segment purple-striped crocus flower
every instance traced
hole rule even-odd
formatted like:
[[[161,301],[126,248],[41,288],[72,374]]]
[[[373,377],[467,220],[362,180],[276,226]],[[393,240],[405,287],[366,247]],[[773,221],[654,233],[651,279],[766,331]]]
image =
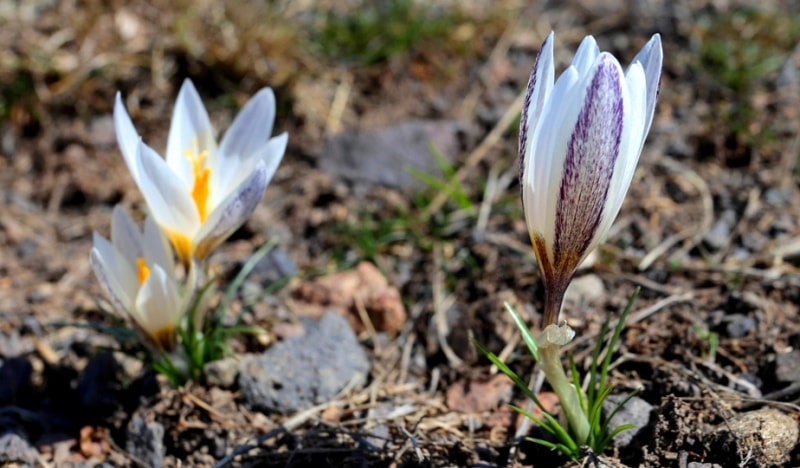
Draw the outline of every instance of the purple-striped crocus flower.
[[[662,59],[661,36],[654,34],[625,72],[611,53],[600,51],[593,37],[588,36],[582,41],[570,66],[554,82],[553,33],[543,43],[530,77],[522,113],[519,138],[520,180],[526,222],[545,283],[546,293],[544,327],[557,321],[564,293],[578,266],[606,235],[619,211],[631,181],[641,151],[652,122],[659,87]]]

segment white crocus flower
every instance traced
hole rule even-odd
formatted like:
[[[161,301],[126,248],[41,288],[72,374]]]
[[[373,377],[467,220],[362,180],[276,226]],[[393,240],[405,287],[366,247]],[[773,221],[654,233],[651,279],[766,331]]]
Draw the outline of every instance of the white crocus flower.
[[[191,291],[180,291],[175,274],[175,263],[172,252],[160,229],[150,217],[145,220],[143,232],[123,209],[117,206],[112,213],[111,242],[94,232],[93,247],[90,254],[91,264],[100,283],[117,309],[125,313],[125,318],[149,339],[150,343],[163,350],[170,351],[175,345],[177,328],[190,299]]]
[[[193,258],[201,262],[221,243],[245,222],[255,209],[284,154],[288,139],[287,133],[271,138],[275,114],[275,98],[271,89],[265,87],[252,97],[236,117],[218,147],[209,117],[192,82],[186,79],[180,90],[172,118],[165,160],[141,141],[118,93],[116,98],[114,117],[117,139],[128,167],[143,195],[151,213],[174,247],[181,261],[187,266]]]
[[[520,181],[526,222],[545,283],[546,297],[544,327],[557,320],[564,293],[578,266],[606,235],[622,204],[651,124],[658,93],[662,60],[661,36],[655,34],[624,71],[615,57],[607,52],[601,52],[591,35],[583,40],[570,66],[554,81],[553,36],[552,32],[543,44],[531,74],[522,114],[519,139]]]

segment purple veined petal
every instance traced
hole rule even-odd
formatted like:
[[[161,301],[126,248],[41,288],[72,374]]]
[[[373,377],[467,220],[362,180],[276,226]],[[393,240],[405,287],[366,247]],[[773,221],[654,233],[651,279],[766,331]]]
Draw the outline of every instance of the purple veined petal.
[[[116,205],[113,210],[112,214],[111,233],[111,241],[114,246],[128,261],[132,261],[143,256],[142,234],[139,228],[126,212],[120,205]]]
[[[135,273],[127,262],[116,250],[110,242],[95,232],[93,238],[93,247],[90,253],[90,262],[99,282],[113,304],[120,312],[129,313],[134,304],[138,284]]]
[[[220,145],[219,152],[224,161],[219,161],[218,164],[228,164],[232,158],[241,159],[248,159],[270,139],[275,118],[275,97],[271,88],[263,88],[250,99],[240,111],[229,128],[225,133]]]
[[[143,240],[144,246],[144,256],[145,260],[148,265],[158,265],[165,270],[170,277],[174,279],[176,266],[173,252],[168,241],[164,236],[162,231],[155,221],[153,217],[149,216],[145,219]]]
[[[196,157],[205,151],[209,159],[217,151],[214,131],[207,112],[198,93],[190,80],[186,79],[180,89],[172,116],[167,144],[166,157],[167,164],[175,174],[181,178],[186,185],[192,186],[194,182],[193,164],[187,156]]]
[[[140,138],[126,110],[121,97],[121,92],[116,93],[113,117],[117,141],[127,166],[134,180],[138,183],[138,175],[136,171],[136,148],[139,142]]]
[[[157,153],[141,141],[138,147],[137,165],[140,176],[139,187],[146,201],[151,214],[162,227],[176,232],[183,233],[191,238],[199,228],[200,221],[196,206],[190,194],[191,188],[186,186],[181,179],[177,178],[164,161]]]
[[[554,265],[557,271],[574,271],[589,252],[589,247],[596,241],[614,171],[619,154],[624,122],[623,107],[623,85],[624,79],[621,68],[613,56],[604,52],[599,55],[597,61],[586,77],[588,86],[583,94],[582,106],[568,144],[557,201],[553,253]]]
[[[646,106],[644,136],[648,134],[653,119],[655,107],[657,101],[660,85],[661,71],[663,59],[663,54],[660,34],[654,34],[632,61],[632,64],[640,63],[643,69],[647,86],[646,97]]]
[[[212,174],[211,206],[219,206],[232,190],[241,185],[251,174],[260,163],[265,166],[266,184],[268,185],[284,155],[288,141],[288,134],[284,133],[270,139],[253,152],[251,160],[245,161],[227,161],[217,172]]]
[[[525,98],[520,119],[519,144],[519,179],[521,187],[524,177],[529,138],[542,114],[542,110],[554,83],[553,44],[554,34],[552,30],[543,43],[538,54],[530,75]]]
[[[603,213],[603,218],[598,228],[597,244],[603,240],[618,214],[631,183],[641,152],[641,144],[644,140],[645,117],[646,107],[644,72],[639,64],[634,64],[626,73],[626,78],[623,84],[623,133],[621,139],[620,148]]]
[[[595,62],[597,57],[600,53],[600,50],[593,36],[588,35],[583,39],[573,59],[572,64],[577,70],[579,75],[583,75],[588,72]]]
[[[195,238],[195,257],[200,261],[204,260],[211,252],[215,248],[246,222],[262,198],[267,185],[266,165],[261,161],[250,176],[213,210]]]

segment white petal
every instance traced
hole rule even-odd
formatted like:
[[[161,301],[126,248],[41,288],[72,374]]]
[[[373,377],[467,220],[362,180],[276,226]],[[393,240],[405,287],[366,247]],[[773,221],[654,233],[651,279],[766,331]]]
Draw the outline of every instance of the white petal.
[[[195,238],[194,243],[196,247],[196,257],[200,260],[204,259],[210,252],[246,222],[262,198],[267,185],[267,169],[265,163],[260,162],[250,176],[213,210]]]
[[[168,275],[174,279],[176,265],[175,264],[174,255],[169,243],[152,217],[148,216],[145,220],[144,227],[144,258],[148,266],[158,265],[165,270]]]
[[[558,79],[543,109],[529,145],[525,174],[523,196],[523,204],[529,231],[537,233],[543,237],[546,245],[552,249],[554,235],[555,201],[563,167],[563,162],[566,155],[566,145],[575,123],[585,92],[577,89],[580,78],[575,68],[570,66]]]
[[[190,188],[185,185],[181,179],[177,178],[160,156],[143,142],[138,147],[137,165],[140,176],[139,187],[155,220],[164,228],[185,234],[191,239],[201,224],[196,206],[190,194]]]
[[[120,205],[116,205],[112,213],[111,234],[111,240],[114,246],[123,256],[129,262],[133,262],[138,258],[143,256],[142,234],[139,228],[126,212]]]
[[[134,300],[138,286],[138,281],[135,273],[127,262],[105,238],[94,232],[93,237],[93,247],[90,254],[90,261],[96,276],[116,308],[125,313],[130,313],[134,305]]]
[[[572,64],[578,71],[579,75],[583,75],[588,72],[590,67],[594,64],[596,59],[600,52],[599,48],[595,40],[592,36],[586,36],[581,43],[573,59]]]
[[[224,171],[212,172],[211,179],[211,206],[218,207],[230,194],[231,190],[239,186],[250,176],[257,166],[261,163],[265,166],[266,180],[268,185],[284,155],[288,140],[288,133],[283,133],[266,142],[259,148],[253,151],[253,157],[248,161],[227,160],[223,166],[217,169],[225,169]]]
[[[659,91],[663,54],[660,35],[655,33],[633,60],[632,64],[640,63],[644,70],[647,90],[646,95],[646,105],[644,135],[646,136],[649,131],[653,118],[655,106]]]
[[[155,266],[151,269],[150,274],[139,290],[136,299],[134,318],[139,325],[146,331],[150,333],[156,333],[170,327],[176,327],[183,312],[177,286],[159,266]]]
[[[224,136],[220,145],[219,152],[226,160],[222,164],[227,164],[231,158],[248,158],[270,138],[275,117],[275,97],[273,91],[269,88],[263,88],[248,101],[238,114]]]
[[[117,141],[129,170],[134,180],[138,182],[138,178],[135,161],[136,157],[136,147],[140,139],[122,101],[121,93],[117,92],[115,102],[113,116]]]
[[[214,132],[207,112],[196,90],[191,81],[186,79],[181,88],[174,109],[169,132],[166,156],[167,163],[174,173],[183,180],[184,184],[191,186],[194,180],[193,165],[187,156],[198,157],[204,150],[211,154],[216,152],[216,145]]]
[[[545,40],[537,57],[528,82],[525,101],[523,107],[520,123],[519,142],[519,178],[521,183],[524,178],[525,170],[525,160],[530,139],[542,112],[542,110],[554,83],[553,46],[554,34],[552,30]]]

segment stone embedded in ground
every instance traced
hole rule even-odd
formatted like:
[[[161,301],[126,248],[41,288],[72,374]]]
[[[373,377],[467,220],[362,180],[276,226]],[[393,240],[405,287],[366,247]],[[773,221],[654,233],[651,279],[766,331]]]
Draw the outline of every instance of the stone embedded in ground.
[[[350,181],[387,186],[400,189],[413,188],[422,188],[423,184],[409,172],[410,168],[438,177],[442,174],[439,164],[432,152],[432,146],[448,160],[452,160],[459,151],[459,134],[462,130],[462,125],[456,121],[437,121],[430,120],[408,122],[382,129],[365,131],[349,131],[326,138],[319,164],[321,170]]]
[[[13,432],[8,432],[0,436],[0,465],[5,466],[28,466],[43,466],[43,463],[36,448],[31,445],[25,438],[18,434]]]
[[[775,378],[780,382],[800,382],[800,350],[794,349],[786,353],[778,353],[775,362]]]
[[[738,415],[719,425],[713,436],[713,446],[720,451],[728,453],[738,453],[742,460],[749,459],[747,466],[785,466],[800,437],[800,430],[797,422],[793,417],[774,408],[766,408]]]
[[[327,275],[302,283],[292,294],[297,301],[296,306],[301,313],[313,316],[317,316],[328,310],[334,310],[346,318],[357,334],[368,329],[361,318],[364,311],[376,332],[384,332],[392,336],[397,335],[406,323],[407,313],[398,289],[390,285],[385,277],[371,262],[360,262],[354,270],[343,271]]]
[[[126,450],[135,458],[149,467],[158,468],[164,465],[164,460],[166,452],[163,439],[165,431],[163,425],[154,421],[147,422],[140,414],[134,414],[127,427]]]
[[[364,381],[370,368],[369,358],[359,344],[353,331],[345,319],[335,312],[327,312],[320,319],[304,318],[305,334],[281,341],[273,345],[262,354],[245,356],[240,361],[238,383],[247,405],[256,410],[290,413],[330,401],[344,388],[352,382]]]
[[[653,407],[650,403],[638,397],[634,396],[612,417],[609,426],[610,431],[623,424],[633,424],[633,428],[620,433],[613,439],[613,444],[618,447],[624,447],[628,445],[639,432],[650,424],[650,418]],[[621,401],[622,402],[627,395],[610,395],[603,403],[603,414],[610,415]]]
[[[448,388],[446,394],[446,404],[451,410],[463,413],[478,413],[495,409],[501,404],[510,400],[513,390],[513,382],[503,374],[497,374],[487,381],[465,379],[457,382]]]
[[[292,277],[297,274],[297,266],[289,253],[285,250],[279,247],[275,247],[257,262],[251,273],[251,278],[257,278],[262,286],[268,286],[275,283]]]
[[[207,363],[204,367],[204,376],[207,385],[225,388],[231,388],[235,382],[238,371],[238,359],[234,357],[230,357]]]
[[[564,302],[570,304],[574,307],[579,307],[582,305],[595,302],[605,296],[606,290],[603,281],[599,276],[592,274],[586,274],[573,279],[566,292],[564,298]]]

